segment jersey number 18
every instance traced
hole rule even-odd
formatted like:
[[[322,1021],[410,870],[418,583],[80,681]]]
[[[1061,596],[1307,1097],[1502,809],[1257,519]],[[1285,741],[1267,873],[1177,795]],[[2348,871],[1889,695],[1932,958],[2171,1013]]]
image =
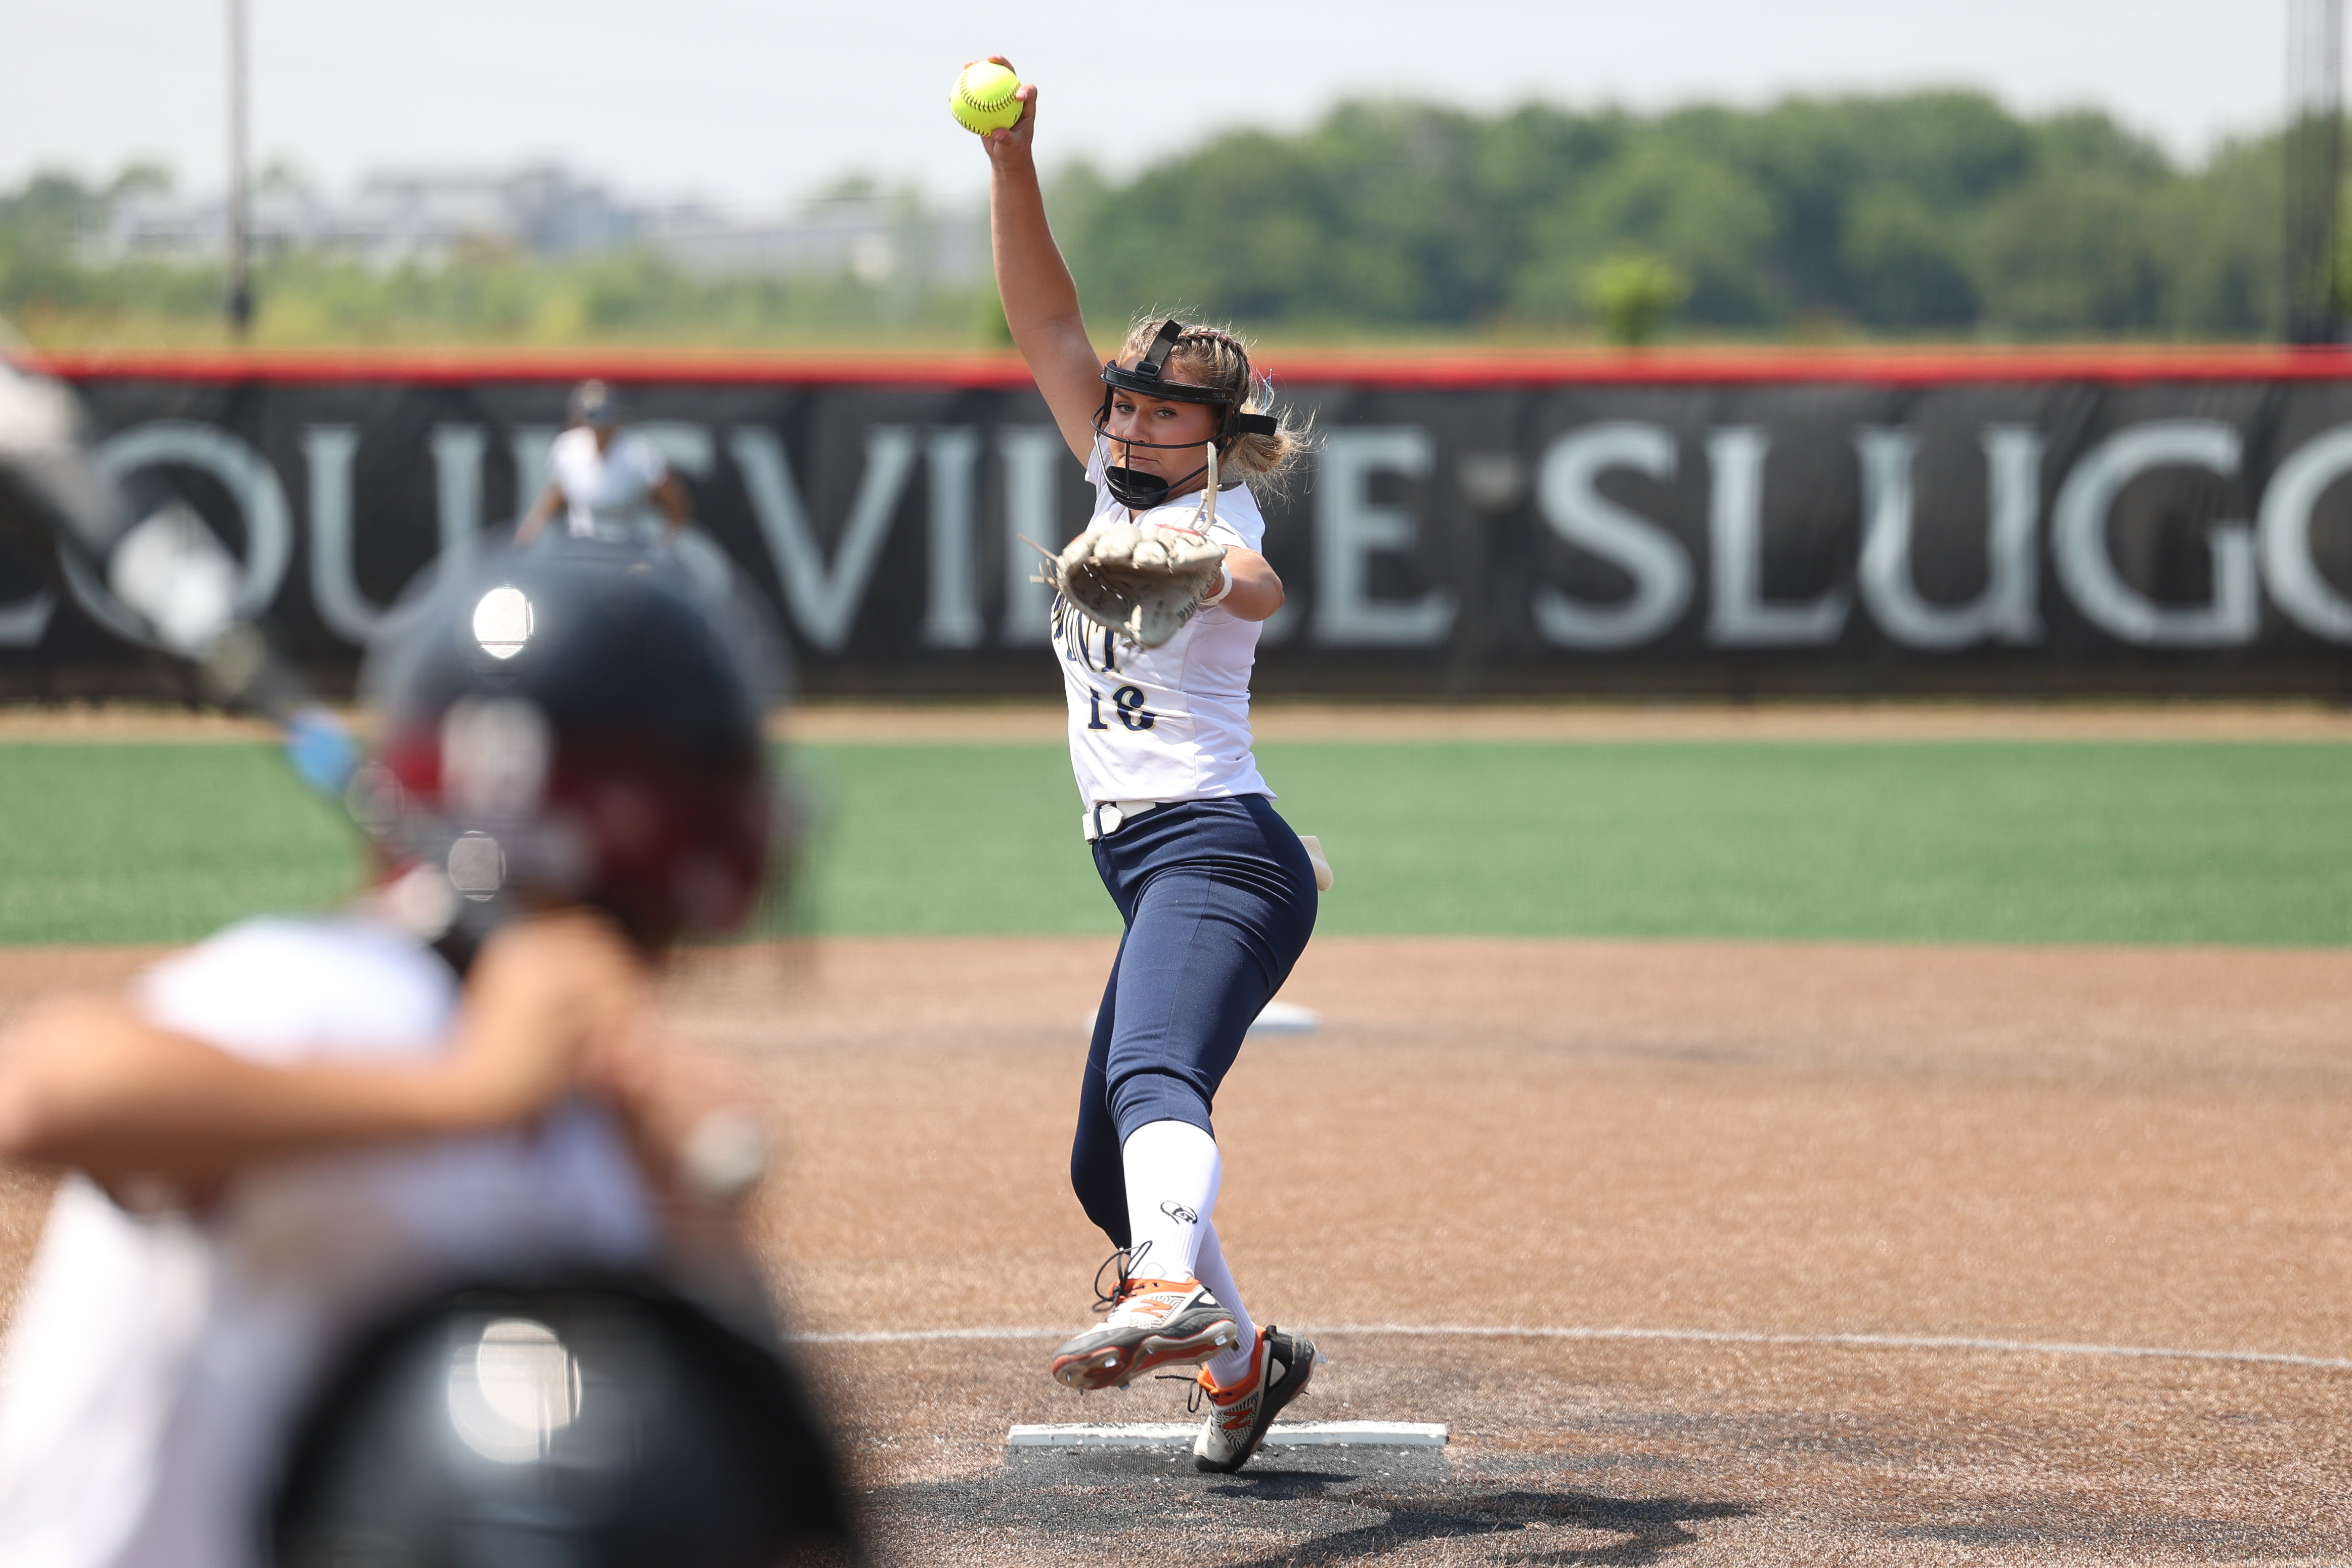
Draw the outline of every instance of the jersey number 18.
[[[1153,727],[1157,716],[1145,707],[1146,694],[1137,686],[1129,683],[1117,689],[1111,697],[1120,723],[1130,731],[1144,731]],[[1110,728],[1104,720],[1101,709],[1102,697],[1100,691],[1090,691],[1091,716],[1087,729],[1099,731]]]

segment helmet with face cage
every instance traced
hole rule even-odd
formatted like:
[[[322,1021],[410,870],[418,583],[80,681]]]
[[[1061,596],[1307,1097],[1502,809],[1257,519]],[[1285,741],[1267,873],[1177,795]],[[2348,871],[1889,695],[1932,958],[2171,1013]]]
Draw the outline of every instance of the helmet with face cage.
[[[1108,444],[1129,448],[1190,449],[1202,446],[1202,442],[1174,443],[1152,442],[1110,436],[1107,427],[1115,396],[1122,391],[1160,400],[1212,405],[1222,409],[1219,427],[1207,445],[1213,453],[1225,449],[1241,435],[1274,435],[1279,424],[1273,416],[1242,411],[1251,380],[1244,355],[1241,391],[1171,380],[1166,374],[1167,360],[1189,330],[1173,318],[1163,321],[1150,344],[1132,369],[1120,366],[1115,359],[1105,363],[1100,376],[1107,389],[1094,423],[1097,437]],[[1213,470],[1209,461],[1172,483],[1158,474],[1105,462],[1105,483],[1118,502],[1143,511],[1164,504],[1174,488]]]

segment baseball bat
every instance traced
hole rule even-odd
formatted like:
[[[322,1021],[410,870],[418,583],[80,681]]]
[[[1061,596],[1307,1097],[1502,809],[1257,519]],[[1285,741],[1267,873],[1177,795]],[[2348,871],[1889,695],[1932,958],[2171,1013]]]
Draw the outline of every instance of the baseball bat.
[[[67,563],[108,587],[155,646],[194,668],[204,698],[225,711],[259,717],[273,724],[295,771],[316,788],[339,795],[356,763],[357,750],[345,724],[316,700],[276,647],[266,621],[236,614],[236,564],[194,509],[156,476],[142,474],[126,485],[108,477],[92,458],[85,413],[72,389],[0,353],[0,540],[38,568],[49,590],[62,599],[70,594]]]

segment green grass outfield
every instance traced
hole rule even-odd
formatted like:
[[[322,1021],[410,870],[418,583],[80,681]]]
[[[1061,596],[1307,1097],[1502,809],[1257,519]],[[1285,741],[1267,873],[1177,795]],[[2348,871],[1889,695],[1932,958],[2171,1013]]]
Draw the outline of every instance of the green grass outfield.
[[[2352,941],[2352,746],[2331,742],[1285,742],[1261,746],[1262,763],[1294,825],[1322,836],[1340,879],[1323,905],[1320,930],[1346,933],[2336,945]],[[40,743],[0,744],[0,943],[181,941],[251,910],[326,907],[355,885],[360,858],[334,807],[306,794],[267,746],[237,743]],[[1043,744],[810,744],[794,752],[817,809],[796,924],[842,933],[1085,933],[1117,930],[1082,841],[1064,751]]]

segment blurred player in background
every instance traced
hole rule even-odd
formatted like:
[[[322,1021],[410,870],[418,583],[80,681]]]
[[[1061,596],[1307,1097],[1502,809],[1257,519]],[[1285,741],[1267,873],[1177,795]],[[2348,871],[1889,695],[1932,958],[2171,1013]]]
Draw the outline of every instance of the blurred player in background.
[[[841,1531],[828,1458],[764,1331],[757,1284],[736,1245],[729,1205],[759,1177],[765,1145],[747,1092],[723,1069],[655,1037],[649,994],[660,956],[680,935],[740,927],[757,901],[775,829],[761,723],[772,672],[756,618],[710,599],[667,553],[596,543],[489,560],[397,610],[365,678],[382,734],[352,794],[382,871],[373,893],[340,916],[247,921],[151,969],[126,1000],[52,1005],[14,1028],[0,1057],[0,1153],[66,1169],[10,1330],[0,1386],[0,1562],[26,1568],[250,1568],[260,1563],[773,1563],[793,1540]],[[397,1308],[429,1354],[374,1361],[346,1407],[312,1410],[318,1452],[289,1453],[289,1437],[356,1337]],[[269,1513],[290,1467],[297,1478],[268,1548]]]
[[[639,542],[675,538],[691,521],[687,491],[652,440],[625,426],[620,399],[605,382],[591,379],[576,385],[567,402],[568,426],[550,448],[550,482],[518,527],[516,543],[530,544],[560,510],[570,537]]]
[[[1088,1215],[1123,1251],[1107,1319],[1055,1352],[1054,1375],[1079,1390],[1120,1384],[1160,1367],[1199,1365],[1194,1397],[1209,1407],[1194,1452],[1202,1469],[1236,1470],[1255,1452],[1277,1412],[1307,1385],[1316,1352],[1306,1338],[1252,1323],[1212,1220],[1222,1176],[1211,1104],[1254,1019],[1285,981],[1311,933],[1318,901],[1316,867],[1299,838],[1276,813],[1252,753],[1248,689],[1261,623],[1282,606],[1284,589],[1261,552],[1264,520],[1243,479],[1275,479],[1301,448],[1301,434],[1265,411],[1268,396],[1238,339],[1214,328],[1141,321],[1109,365],[1096,360],[1075,286],[1048,226],[1033,157],[1036,89],[1024,85],[1019,123],[987,134],[995,270],[1012,337],[1097,497],[1089,533],[1129,523],[1203,532],[1223,549],[1222,581],[1165,644],[1148,648],[1076,612],[1066,594],[1056,595],[1051,634],[1066,676],[1073,762],[1096,865],[1127,926],[1091,1039],[1072,1159],[1073,1183]],[[1221,467],[1236,487],[1222,499],[1206,491]]]

